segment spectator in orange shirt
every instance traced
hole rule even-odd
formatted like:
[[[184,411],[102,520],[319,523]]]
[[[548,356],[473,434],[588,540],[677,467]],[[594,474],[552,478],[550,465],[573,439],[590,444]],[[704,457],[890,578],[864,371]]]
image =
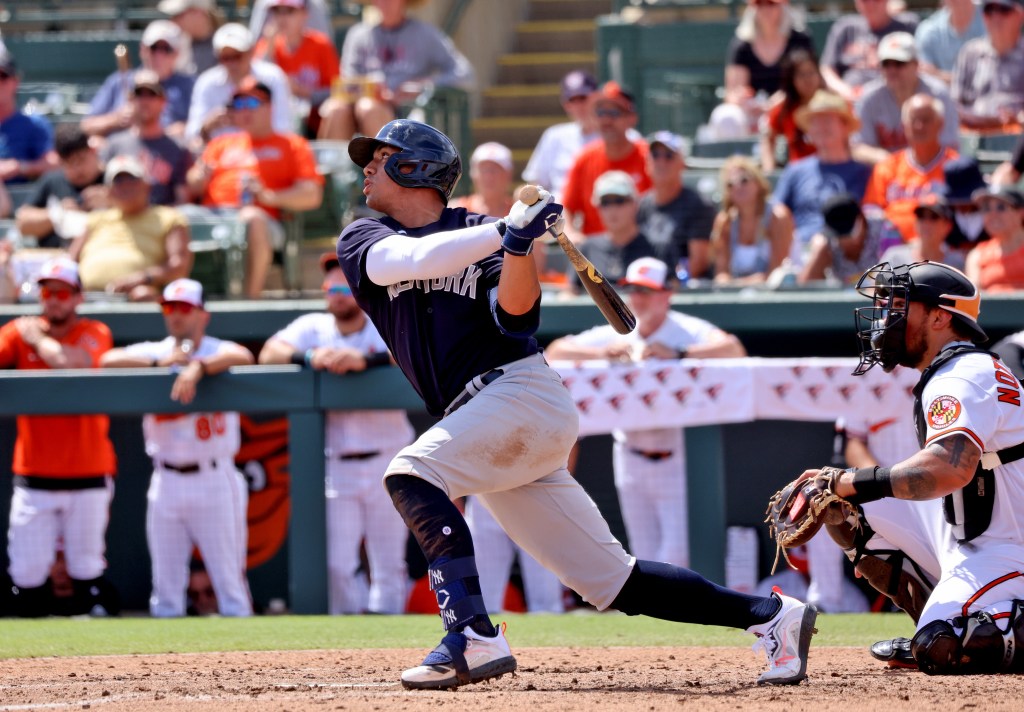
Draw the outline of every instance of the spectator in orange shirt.
[[[972,197],[983,217],[985,229],[992,239],[977,245],[967,256],[965,273],[981,290],[1006,292],[1024,289],[1024,195],[1017,189],[1005,187],[990,187],[977,190]]]
[[[203,205],[219,215],[227,209],[246,225],[248,247],[245,292],[250,299],[260,297],[273,256],[273,249],[283,246],[284,230],[279,221],[283,210],[304,211],[316,208],[322,200],[322,179],[316,171],[315,161],[308,142],[295,134],[275,133],[272,122],[271,89],[250,77],[242,82],[234,94],[229,109],[233,123],[239,128],[238,132],[217,137],[210,143],[188,173],[188,184],[194,195],[201,196]],[[186,211],[195,215],[194,207]]]
[[[944,164],[958,155],[954,149],[942,145],[940,140],[944,122],[944,106],[940,99],[920,92],[906,101],[901,112],[904,132],[908,141],[908,148],[898,151],[875,165],[866,188],[863,205],[878,205],[899,231],[904,241],[912,239],[916,232],[914,211],[922,195],[943,191],[945,185]]]
[[[329,95],[333,81],[339,76],[340,62],[337,52],[326,34],[307,27],[308,17],[307,0],[268,0],[268,20],[263,27],[262,37],[256,45],[255,58],[275,63],[283,70],[289,79],[292,95],[295,99],[309,106],[307,119],[308,135],[316,135],[320,122],[319,107]]]
[[[646,192],[652,185],[647,169],[648,145],[641,139],[632,141],[626,133],[638,123],[634,97],[616,82],[608,81],[591,97],[601,139],[589,143],[581,152],[570,170],[563,191],[562,201],[568,217],[565,228],[570,239],[577,240],[604,232],[604,226],[596,205],[590,200],[598,177],[611,170],[623,171],[633,178],[639,194]]]
[[[119,607],[112,587],[103,579],[105,540],[116,462],[113,446],[108,436],[109,419],[106,415],[26,416],[17,417],[17,435],[13,461],[14,485],[8,534],[9,572],[14,585],[15,612],[23,616],[40,616],[49,613],[48,576],[55,560],[58,542],[62,537],[67,568],[74,590],[73,614],[116,614]],[[110,331],[103,323],[78,317],[77,309],[83,300],[76,264],[67,258],[57,258],[44,264],[38,277],[42,316],[25,316],[0,327],[0,368],[27,370],[96,368],[102,354],[113,345]]]

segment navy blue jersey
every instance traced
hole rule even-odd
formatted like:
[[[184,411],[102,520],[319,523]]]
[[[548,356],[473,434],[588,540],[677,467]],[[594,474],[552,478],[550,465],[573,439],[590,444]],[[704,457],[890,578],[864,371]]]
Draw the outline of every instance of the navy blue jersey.
[[[410,230],[388,216],[381,219],[364,218],[353,222],[342,232],[337,245],[338,258],[358,304],[367,313],[391,351],[397,363],[425,403],[429,413],[439,417],[471,378],[507,363],[536,353],[540,349],[532,335],[539,324],[539,308],[532,311],[531,327],[513,335],[499,329],[492,313],[491,293],[498,285],[503,258],[500,250],[448,277],[429,280],[410,280],[387,286],[375,285],[366,275],[366,254],[373,244],[395,233],[424,238],[434,234],[490,222],[494,219],[464,210],[445,208],[437,222]]]

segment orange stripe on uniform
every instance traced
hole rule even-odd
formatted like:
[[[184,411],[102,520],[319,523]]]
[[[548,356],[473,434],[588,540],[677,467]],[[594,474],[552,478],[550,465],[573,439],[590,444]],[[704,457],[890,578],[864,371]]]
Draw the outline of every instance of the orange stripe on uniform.
[[[925,445],[929,444],[937,440],[947,436],[952,433],[959,432],[963,432],[974,441],[984,453],[984,446],[983,442],[973,431],[968,428],[960,427],[941,431],[926,440]]]
[[[962,615],[967,616],[970,608],[980,597],[993,588],[1015,578],[1024,576],[1024,573],[1018,572],[1011,572],[992,581],[986,584],[982,587],[966,601],[962,608]]]

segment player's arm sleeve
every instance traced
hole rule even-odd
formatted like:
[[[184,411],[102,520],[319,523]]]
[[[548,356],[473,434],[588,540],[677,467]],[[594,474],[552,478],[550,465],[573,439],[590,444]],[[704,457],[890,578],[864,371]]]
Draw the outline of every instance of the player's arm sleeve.
[[[998,425],[998,412],[982,385],[964,378],[948,375],[941,375],[933,378],[926,386],[921,399],[926,427],[925,445],[939,441],[956,434],[963,434],[982,451]],[[987,377],[979,375],[983,382]]]
[[[438,278],[450,275],[491,254],[501,247],[501,237],[494,223],[487,223],[419,238],[414,238],[394,233],[374,243],[366,253],[365,273],[373,283],[385,286],[408,280]]]

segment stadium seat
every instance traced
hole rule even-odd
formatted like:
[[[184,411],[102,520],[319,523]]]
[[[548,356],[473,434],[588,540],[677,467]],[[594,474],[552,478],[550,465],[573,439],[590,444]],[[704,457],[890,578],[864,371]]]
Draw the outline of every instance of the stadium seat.
[[[243,293],[245,267],[246,237],[243,225],[238,221],[218,218],[209,220],[196,218],[190,218],[191,237],[189,247],[195,259],[190,277],[202,283],[207,295],[240,298]]]

